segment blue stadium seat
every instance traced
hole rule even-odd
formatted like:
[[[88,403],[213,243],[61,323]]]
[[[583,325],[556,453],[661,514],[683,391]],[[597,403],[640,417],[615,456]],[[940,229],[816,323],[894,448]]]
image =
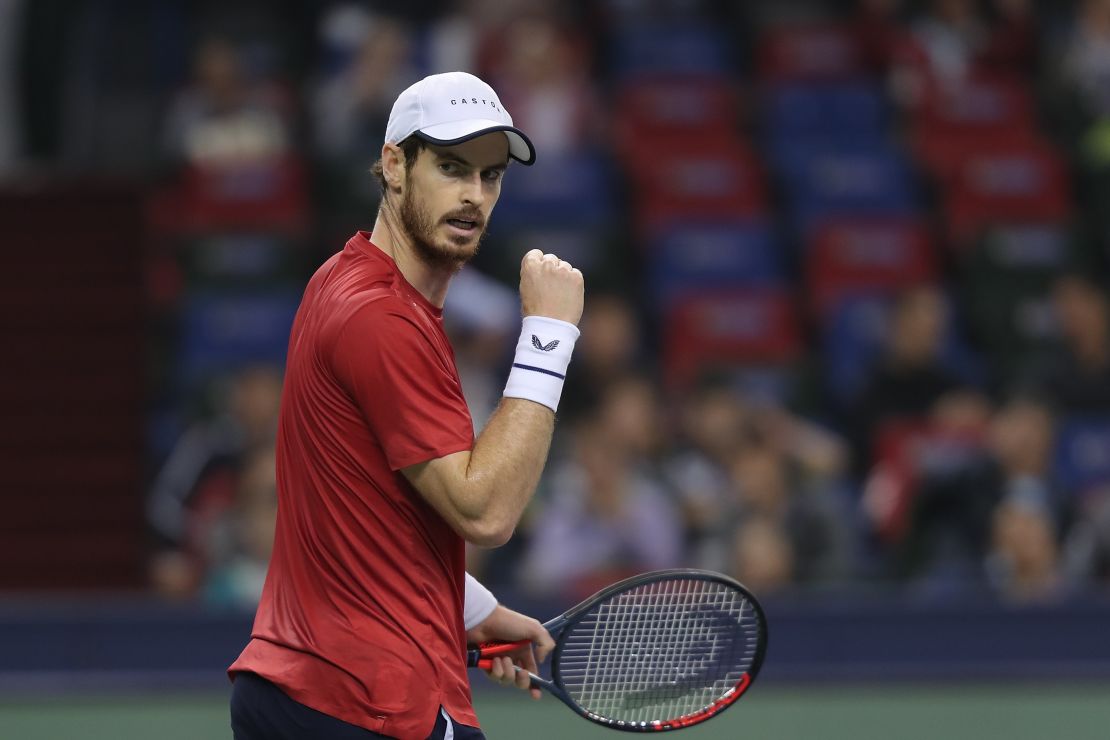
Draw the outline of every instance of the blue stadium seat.
[[[619,29],[612,40],[609,50],[609,67],[616,79],[627,79],[642,75],[660,74],[702,76],[727,76],[731,70],[730,43],[722,29],[697,24],[676,26],[644,23],[627,26]]]
[[[691,221],[673,223],[648,243],[651,286],[659,305],[667,305],[678,297],[708,289],[770,286],[779,282],[782,277],[775,238],[768,226],[760,221],[735,220],[731,221]]]
[[[826,316],[821,331],[821,345],[825,368],[826,387],[836,403],[845,404],[860,392],[884,345],[889,311],[894,296],[889,294],[863,293],[842,300]],[[950,301],[949,322],[942,350],[942,361],[949,371],[966,383],[976,387],[982,384],[984,372],[981,362],[962,340],[955,328],[954,305]]]
[[[234,293],[202,293],[192,295],[187,301],[180,319],[181,330],[178,362],[179,382],[183,388],[193,390],[216,374],[245,365],[262,363],[284,366],[290,330],[301,296],[299,288],[269,290],[252,294]]]
[[[889,116],[888,107],[880,89],[873,84],[865,82],[831,85],[805,84],[785,84],[772,87],[766,95],[764,127],[776,138],[834,141],[881,141],[885,134]]]
[[[618,216],[614,199],[610,164],[601,156],[591,153],[584,153],[571,156],[555,157],[539,156],[533,167],[513,166],[511,174],[511,186],[503,189],[491,223],[495,229],[525,227],[604,227],[615,223]]]
[[[835,148],[821,143],[808,146],[804,144],[796,145],[789,151],[778,151],[777,167],[796,223],[802,230],[807,230],[823,218],[835,216],[911,216],[918,210],[918,194],[912,171],[902,156],[882,146],[863,146],[848,148]]]
[[[1110,485],[1110,417],[1106,416],[1067,417],[1060,425],[1057,443],[1055,466],[1058,480],[1069,492],[1081,494],[1097,487]]]

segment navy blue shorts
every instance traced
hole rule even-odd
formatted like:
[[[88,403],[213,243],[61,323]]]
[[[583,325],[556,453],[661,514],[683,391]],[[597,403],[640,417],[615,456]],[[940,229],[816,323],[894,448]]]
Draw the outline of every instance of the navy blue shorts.
[[[236,674],[231,695],[231,723],[235,740],[375,740],[387,737],[333,717],[294,701],[272,683],[254,673],[245,672]],[[486,740],[480,729],[450,721],[441,710],[429,740]]]

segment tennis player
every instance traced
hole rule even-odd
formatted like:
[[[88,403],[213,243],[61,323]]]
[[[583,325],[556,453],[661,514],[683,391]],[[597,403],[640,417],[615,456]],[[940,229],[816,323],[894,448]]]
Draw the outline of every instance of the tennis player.
[[[496,680],[528,688],[527,676],[512,666],[534,671],[555,644],[538,621],[500,606],[490,592],[464,572],[464,543],[494,548],[508,541],[538,482],[549,448],[556,410],[583,306],[583,276],[568,263],[534,249],[522,257],[521,272],[522,331],[501,404],[476,440],[440,314],[451,278],[478,250],[511,159],[531,165],[536,153],[488,85],[473,75],[458,72],[429,76],[401,93],[392,110],[376,172],[384,193],[373,232],[359,232],[318,270],[307,286],[291,332],[277,443],[279,509],[273,554],[249,644],[228,671],[232,678],[231,719],[237,740],[330,738],[482,739],[471,701],[465,662],[466,642],[529,640],[534,644],[496,662],[488,673]]]

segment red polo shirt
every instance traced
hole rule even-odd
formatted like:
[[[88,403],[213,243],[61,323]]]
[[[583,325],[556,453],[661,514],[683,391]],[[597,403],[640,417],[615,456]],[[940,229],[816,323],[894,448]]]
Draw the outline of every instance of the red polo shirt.
[[[295,701],[358,726],[403,739],[428,737],[442,705],[457,722],[476,726],[465,665],[464,594],[464,542],[398,471],[403,467],[473,448],[473,428],[439,310],[403,278],[392,259],[373,245],[361,231],[319,269],[307,287],[291,332],[277,443],[278,519],[273,553],[250,642],[228,672],[253,671],[276,684]]]

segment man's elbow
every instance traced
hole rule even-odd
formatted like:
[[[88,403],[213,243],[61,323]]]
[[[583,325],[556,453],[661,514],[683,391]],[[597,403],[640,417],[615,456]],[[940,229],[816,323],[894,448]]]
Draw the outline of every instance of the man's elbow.
[[[485,548],[495,548],[505,545],[511,538],[515,530],[515,522],[501,522],[491,519],[484,520],[471,520],[459,529],[459,534],[467,541],[477,546]]]

